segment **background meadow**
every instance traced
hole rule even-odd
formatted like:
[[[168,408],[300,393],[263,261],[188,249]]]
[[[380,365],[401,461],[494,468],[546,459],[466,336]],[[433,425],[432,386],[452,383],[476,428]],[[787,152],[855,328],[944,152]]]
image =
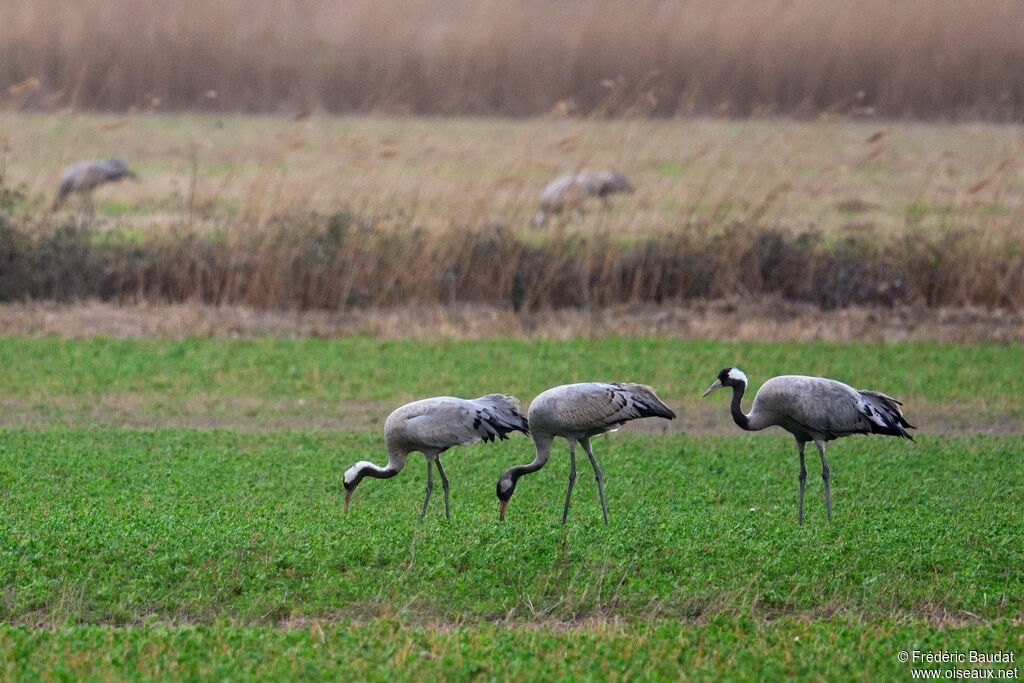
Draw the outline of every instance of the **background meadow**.
[[[1024,653],[1022,556],[1024,341],[1024,70],[1024,4],[994,0],[981,9],[951,0],[768,0],[443,2],[10,0],[0,28],[0,677],[14,680],[93,679],[424,680],[877,680],[909,677],[902,650]],[[357,460],[384,461],[380,425],[395,407],[423,396],[508,391],[524,401],[555,384],[593,380],[649,382],[680,417],[639,421],[595,440],[612,522],[603,526],[593,480],[582,462],[567,525],[558,524],[569,465],[560,441],[547,467],[523,481],[500,524],[494,482],[507,467],[534,457],[528,437],[455,449],[442,456],[452,484],[452,521],[443,520],[440,491],[419,520],[426,473],[417,455],[395,479],[363,481],[344,515],[343,469]],[[917,441],[853,437],[829,445],[835,520],[827,524],[817,461],[809,457],[805,525],[796,526],[797,462],[792,439],[780,430],[746,435],[731,422],[725,394],[698,398],[725,365],[742,366],[756,386],[777,373],[820,374],[902,398]],[[532,227],[541,189],[562,172],[617,168],[637,189]],[[61,169],[79,159],[123,157],[140,177],[52,207]]]

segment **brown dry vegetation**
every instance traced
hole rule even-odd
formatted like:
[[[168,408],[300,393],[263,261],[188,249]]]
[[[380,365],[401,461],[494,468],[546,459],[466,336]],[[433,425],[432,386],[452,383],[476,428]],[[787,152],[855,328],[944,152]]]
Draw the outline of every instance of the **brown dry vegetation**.
[[[289,216],[257,233],[163,235],[138,243],[70,222],[21,230],[4,225],[0,231],[0,299],[72,301],[93,298],[115,302],[196,303],[276,309],[327,310],[447,303],[485,304],[520,311],[572,308],[598,308],[621,304],[667,304],[732,296],[775,296],[828,310],[855,305],[987,306],[1015,310],[1024,295],[1024,261],[1018,241],[993,242],[970,230],[932,239],[916,233],[881,242],[850,236],[831,246],[817,232],[792,236],[755,225],[731,225],[719,233],[680,233],[627,242],[605,232],[578,238],[551,237],[532,245],[501,225],[431,234],[410,227],[387,229],[347,212],[326,216]]]
[[[973,308],[855,307],[832,311],[777,299],[742,299],[693,302],[685,306],[614,306],[590,310],[570,309],[521,312],[485,305],[428,305],[342,311],[263,310],[240,306],[207,306],[194,303],[162,305],[116,305],[92,300],[69,304],[38,302],[0,304],[0,330],[9,335],[34,336],[140,338],[149,337],[182,339],[191,336],[239,338],[270,337],[343,337],[360,335],[383,339],[487,339],[498,337],[561,339],[616,336],[669,337],[681,339],[725,339],[744,342],[847,342],[854,341],[885,342],[1001,343],[1024,342],[1024,313]]]
[[[1018,0],[988,0],[982,4],[950,0],[756,0],[519,0],[515,2],[464,0],[430,4],[409,0],[334,2],[330,0],[180,0],[175,2],[107,0],[8,0],[0,28],[0,90],[10,105],[44,108],[292,112],[304,111],[530,115],[553,111],[593,115],[768,114],[868,113],[922,117],[982,116],[1011,121],[1024,114],[1024,6]]]
[[[724,298],[777,299],[831,309],[855,306],[986,307],[1017,311],[1024,296],[1024,154],[1019,127],[992,125],[867,124],[850,122],[566,121],[339,119],[316,117],[298,122],[240,117],[95,116],[6,114],[0,121],[7,148],[0,236],[0,301],[98,299],[118,303],[237,305],[261,309],[332,310],[470,304],[523,312],[570,308],[593,310],[620,305],[672,305]],[[639,188],[604,211],[596,201],[584,217],[564,216],[543,232],[529,227],[538,191],[557,171],[582,166],[619,166]],[[99,190],[101,217],[91,218],[80,201],[60,213],[45,212],[57,171],[66,160],[99,155],[104,148],[132,160],[144,180]]]

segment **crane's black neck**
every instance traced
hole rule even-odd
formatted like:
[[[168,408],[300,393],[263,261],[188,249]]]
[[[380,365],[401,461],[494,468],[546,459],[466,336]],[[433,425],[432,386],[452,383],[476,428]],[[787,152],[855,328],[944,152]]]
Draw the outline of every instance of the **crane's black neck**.
[[[372,478],[387,479],[396,476],[399,472],[401,468],[392,468],[390,461],[387,467],[382,468],[372,463],[367,462],[357,471],[352,481],[345,486],[353,491],[363,478],[368,476]]]
[[[536,460],[530,463],[513,467],[508,470],[508,474],[514,483],[522,476],[536,472],[544,466],[545,462],[538,462]]]
[[[375,470],[367,468],[363,472],[364,475],[380,479],[387,479],[396,476],[400,471],[396,469],[393,469],[389,466],[382,470]]]
[[[535,434],[535,443],[537,447],[537,455],[532,462],[511,467],[499,478],[497,490],[498,499],[508,501],[514,493],[519,477],[539,471],[546,463],[550,455],[551,439],[541,440]]]
[[[740,383],[736,384],[730,384],[733,390],[733,394],[731,404],[731,413],[734,420],[739,427],[748,431],[753,431],[750,426],[750,421],[748,415],[744,414],[741,408],[741,403],[746,387],[746,383]]]

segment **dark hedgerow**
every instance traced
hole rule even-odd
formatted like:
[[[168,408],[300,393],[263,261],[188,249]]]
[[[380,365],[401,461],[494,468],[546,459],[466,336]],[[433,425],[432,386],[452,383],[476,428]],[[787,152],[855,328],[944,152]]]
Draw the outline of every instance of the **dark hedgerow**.
[[[718,233],[682,228],[679,232],[623,240],[607,233],[571,237],[520,235],[500,225],[432,233],[412,226],[380,227],[372,219],[348,214],[282,216],[260,231],[197,232],[179,229],[138,239],[119,238],[117,227],[100,229],[82,221],[16,227],[5,217],[0,225],[0,301],[97,299],[118,302],[237,304],[266,309],[337,310],[423,303],[479,303],[525,310],[674,302],[735,296],[770,295],[827,309],[858,305],[887,306],[914,302],[931,307],[972,305],[1010,309],[1024,297],[1024,250],[1019,243],[996,244],[967,228],[927,235],[905,234],[879,240],[845,236],[829,242],[823,234],[811,231],[793,235],[754,224],[732,224]]]

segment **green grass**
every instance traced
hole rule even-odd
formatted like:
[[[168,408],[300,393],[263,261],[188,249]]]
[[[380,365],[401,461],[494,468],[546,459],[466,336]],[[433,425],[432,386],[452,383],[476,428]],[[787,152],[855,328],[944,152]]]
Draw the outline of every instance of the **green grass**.
[[[680,435],[661,438],[624,433],[597,440],[595,447],[605,472],[611,524],[604,527],[591,477],[580,477],[567,526],[558,524],[568,463],[560,451],[545,470],[522,481],[504,524],[498,523],[494,481],[508,464],[529,459],[528,439],[463,448],[445,455],[453,486],[451,523],[444,520],[439,490],[424,521],[417,516],[425,478],[421,459],[390,481],[366,480],[356,491],[349,514],[342,514],[341,471],[354,459],[384,459],[376,433],[302,433],[240,434],[224,431],[85,430],[0,432],[2,551],[0,555],[1,621],[52,629],[0,629],[0,658],[11,675],[37,667],[70,675],[221,675],[326,678],[337,672],[380,679],[394,666],[415,675],[498,678],[582,676],[594,680],[625,670],[647,677],[820,675],[826,677],[906,672],[894,653],[908,647],[1021,649],[1021,631],[1007,625],[1020,618],[1024,588],[1023,460],[1020,438],[922,436],[918,445],[883,438],[848,439],[832,448],[835,521],[826,524],[819,478],[810,478],[805,527],[795,524],[796,476],[791,441],[783,434],[696,439]]]
[[[603,526],[592,477],[580,476],[568,526],[559,525],[568,467],[563,447],[544,470],[521,481],[504,524],[498,523],[495,481],[508,465],[533,459],[528,438],[456,450],[443,457],[453,483],[451,523],[444,520],[439,490],[424,521],[417,516],[425,481],[424,463],[417,455],[397,479],[364,481],[355,492],[349,514],[342,514],[344,468],[358,460],[386,460],[377,434],[303,433],[239,434],[227,431],[17,430],[0,433],[3,491],[0,620],[133,624],[154,616],[162,621],[268,623],[298,616],[409,617],[457,622],[462,620],[672,616],[683,619],[706,615],[819,616],[843,609],[874,618],[965,611],[987,620],[1020,615],[1024,593],[1023,450],[1019,438],[922,436],[918,444],[880,438],[845,440],[831,449],[835,519],[827,524],[819,478],[810,477],[804,527],[796,522],[796,460],[792,442],[785,434],[712,438],[623,434],[596,440],[595,450],[605,472],[611,526]]]
[[[1024,651],[1024,520],[1024,447],[1019,436],[949,435],[922,429],[915,443],[883,437],[848,438],[829,445],[835,521],[827,523],[818,463],[810,458],[805,526],[796,526],[797,464],[792,439],[780,430],[723,436],[653,435],[629,427],[594,441],[603,468],[611,525],[603,525],[593,480],[583,459],[567,526],[559,525],[569,463],[561,440],[547,468],[522,480],[500,524],[494,482],[505,468],[532,459],[532,442],[518,433],[507,441],[454,449],[442,457],[452,484],[452,521],[445,521],[439,486],[424,520],[419,519],[426,469],[417,454],[393,480],[363,480],[344,515],[342,471],[356,460],[386,460],[378,430],[116,428],[91,412],[79,428],[5,428],[0,435],[0,675],[17,679],[219,678],[384,680],[399,671],[419,679],[667,679],[890,678],[910,675],[895,653],[903,649]],[[969,405],[968,418],[990,411],[1019,415],[1021,348],[1014,346],[728,344],[657,339],[576,341],[384,342],[373,340],[33,340],[0,338],[0,385],[6,406],[27,402],[58,424],[69,399],[109,407],[131,397],[156,424],[200,395],[214,396],[213,409],[239,396],[266,423],[283,402],[309,398],[340,412],[360,400],[392,405],[423,395],[508,390],[527,400],[550,384],[581,379],[634,379],[653,383],[673,406],[686,410],[725,363],[741,363],[755,382],[786,370],[828,374],[907,398],[911,419],[916,408]],[[723,398],[710,409],[729,425]]]
[[[789,677],[813,680],[908,680],[910,665],[898,662],[901,650],[1022,651],[1021,630],[1011,627],[956,627],[922,636],[928,627],[914,621],[871,624],[841,619],[830,622],[782,621],[768,624],[748,619],[719,618],[701,628],[666,620],[634,624],[598,624],[585,630],[568,632],[554,625],[519,630],[484,624],[464,625],[441,630],[389,620],[369,622],[311,623],[308,627],[288,630],[218,625],[177,628],[62,627],[50,632],[0,626],[0,670],[6,678],[35,680],[39,670],[48,670],[52,679],[152,679],[355,680],[392,681],[399,672],[403,680],[677,680],[681,679],[778,680]]]
[[[227,409],[241,398],[247,399],[246,409],[257,414],[282,410],[281,401],[312,401],[332,411],[344,411],[344,401],[399,403],[425,396],[447,394],[475,396],[496,391],[510,392],[525,401],[554,384],[593,380],[646,382],[675,406],[709,405],[698,397],[724,366],[739,365],[751,376],[751,393],[769,376],[787,373],[826,375],[860,387],[883,391],[904,400],[912,423],[916,407],[964,412],[975,418],[1024,415],[1019,397],[1024,394],[1024,349],[1020,345],[862,344],[799,343],[768,344],[617,338],[570,341],[497,339],[484,341],[340,339],[166,340],[87,340],[0,338],[0,385],[11,399],[53,412],[56,397],[78,406],[92,405],[103,396],[131,395],[139,410],[159,421],[160,416],[190,411],[189,399],[204,396],[203,411]],[[308,409],[298,404],[291,409],[300,412]]]

